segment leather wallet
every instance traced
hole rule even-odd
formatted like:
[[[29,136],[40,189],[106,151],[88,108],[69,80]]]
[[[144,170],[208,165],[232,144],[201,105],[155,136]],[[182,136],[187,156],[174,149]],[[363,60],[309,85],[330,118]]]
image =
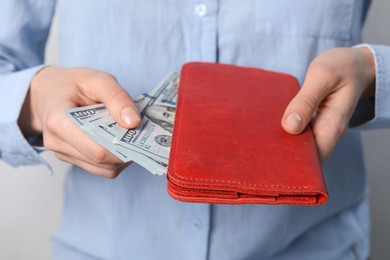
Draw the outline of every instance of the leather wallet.
[[[299,83],[293,76],[254,68],[249,68],[223,64],[192,62],[184,65],[181,72],[177,108],[168,167],[168,193],[175,199],[187,202],[226,204],[281,204],[318,205],[327,201],[328,196],[311,128],[307,127],[303,133],[298,135],[290,135],[281,128],[281,118],[289,102],[299,90]]]

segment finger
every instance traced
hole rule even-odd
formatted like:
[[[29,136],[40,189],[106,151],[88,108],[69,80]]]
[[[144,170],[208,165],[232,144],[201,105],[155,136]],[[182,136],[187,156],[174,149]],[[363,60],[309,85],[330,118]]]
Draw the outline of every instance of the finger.
[[[71,158],[77,158],[77,160],[85,162],[85,163],[93,165],[97,167],[102,168],[109,170],[113,170],[124,164],[123,162],[117,163],[97,163],[96,161],[92,160],[81,153],[68,143],[61,141],[63,140],[59,140],[57,141],[57,145],[55,148],[51,148],[50,150],[56,153],[66,155]]]
[[[103,168],[83,161],[78,159],[79,158],[72,157],[66,154],[60,153],[55,153],[56,156],[61,160],[77,166],[93,174],[103,177],[112,179],[117,177],[129,164],[125,164],[119,165],[110,169]]]
[[[141,119],[138,110],[131,97],[126,90],[122,88],[114,77],[108,74],[100,72],[96,72],[92,76],[86,77],[84,76],[80,84],[78,84],[82,93],[96,102],[101,102],[105,104],[112,118],[123,127],[128,128],[134,128],[140,123]]]
[[[334,77],[331,73],[325,71],[324,69],[313,68],[308,70],[303,86],[296,96],[292,99],[286,109],[282,118],[282,126],[287,133],[296,134],[301,133],[310,122],[317,110],[319,105],[326,96],[334,90],[332,88],[336,85]]]
[[[321,163],[325,162],[333,150],[339,140],[344,134],[347,128],[347,124],[348,120],[343,111],[341,111],[339,107],[329,105],[325,107],[320,107],[316,116],[312,124],[313,132],[317,148]]]
[[[62,147],[61,142],[69,144],[71,146],[81,154],[86,157],[85,161],[89,160],[95,162],[96,165],[103,164],[119,164],[123,163],[121,160],[99,144],[97,143],[75,126],[71,121],[61,114],[60,116],[50,116],[46,123],[46,131],[44,131],[44,142],[46,147],[51,150],[62,151],[67,148],[66,146]]]

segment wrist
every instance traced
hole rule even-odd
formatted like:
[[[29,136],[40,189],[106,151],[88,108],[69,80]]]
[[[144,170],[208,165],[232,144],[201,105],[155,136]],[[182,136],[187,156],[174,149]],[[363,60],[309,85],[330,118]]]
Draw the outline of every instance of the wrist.
[[[39,105],[37,92],[41,81],[40,77],[42,76],[42,72],[48,69],[50,67],[44,67],[38,71],[32,79],[23,104],[21,110],[18,120],[18,124],[22,132],[25,136],[42,135],[42,126],[40,118],[38,113],[38,109],[37,105]]]

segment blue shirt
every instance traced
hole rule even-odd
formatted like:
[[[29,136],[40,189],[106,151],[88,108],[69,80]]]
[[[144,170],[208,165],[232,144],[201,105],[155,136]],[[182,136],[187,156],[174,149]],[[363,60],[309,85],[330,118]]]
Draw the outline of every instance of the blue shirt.
[[[113,74],[133,97],[148,91],[169,71],[179,71],[182,64],[188,61],[205,61],[227,63],[256,67],[293,74],[302,82],[310,61],[321,52],[329,48],[354,45],[360,43],[362,26],[370,1],[360,0],[295,1],[281,0],[266,1],[262,0],[142,0],[57,0],[2,0],[0,4],[0,151],[0,157],[13,166],[45,163],[35,148],[23,136],[17,124],[17,118],[31,79],[42,66],[44,47],[56,4],[60,13],[60,66],[86,66]],[[167,195],[165,178],[152,175],[134,163],[114,180],[97,177],[77,167],[71,169],[66,179],[64,211],[61,225],[53,240],[53,259],[218,259],[366,259],[369,254],[369,224],[366,182],[359,131],[351,129],[340,142],[323,168],[330,197],[326,204],[318,207],[250,205],[239,206],[195,204],[177,202]],[[377,81],[374,119],[363,126],[367,128],[390,127],[390,47],[369,45],[375,56]]]

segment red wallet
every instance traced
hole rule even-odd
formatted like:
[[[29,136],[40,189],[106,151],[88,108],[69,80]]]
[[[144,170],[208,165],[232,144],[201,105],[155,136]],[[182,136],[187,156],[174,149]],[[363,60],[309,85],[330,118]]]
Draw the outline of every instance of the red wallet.
[[[184,65],[181,72],[178,101],[168,168],[168,192],[175,199],[187,202],[193,202],[227,204],[285,204],[318,205],[327,201],[328,196],[311,128],[307,127],[303,133],[295,136],[287,133],[281,128],[281,119],[287,105],[299,90],[299,83],[293,76],[259,69],[220,64],[193,62]]]

